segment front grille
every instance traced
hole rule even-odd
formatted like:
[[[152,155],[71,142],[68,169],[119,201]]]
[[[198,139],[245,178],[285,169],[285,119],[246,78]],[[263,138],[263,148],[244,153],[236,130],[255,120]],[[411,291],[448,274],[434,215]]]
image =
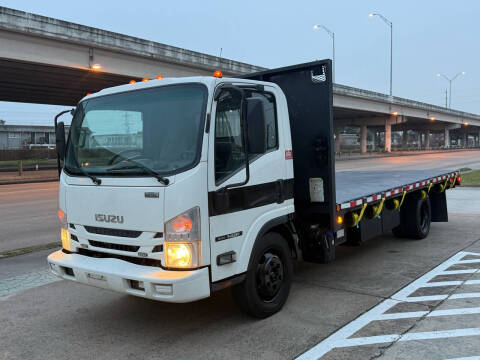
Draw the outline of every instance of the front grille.
[[[136,238],[140,236],[142,232],[141,231],[127,230],[118,229],[106,228],[87,226],[84,226],[87,232],[102,235],[115,236],[119,237]]]
[[[146,266],[158,267],[162,267],[160,260],[144,258],[140,258],[121,255],[101,252],[87,249],[79,248],[78,253],[82,255],[97,258],[113,258],[123,260],[134,264]]]
[[[124,251],[132,252],[136,252],[139,250],[140,246],[125,245],[121,244],[116,244],[97,241],[92,240],[88,240],[90,245],[93,246],[108,249]]]

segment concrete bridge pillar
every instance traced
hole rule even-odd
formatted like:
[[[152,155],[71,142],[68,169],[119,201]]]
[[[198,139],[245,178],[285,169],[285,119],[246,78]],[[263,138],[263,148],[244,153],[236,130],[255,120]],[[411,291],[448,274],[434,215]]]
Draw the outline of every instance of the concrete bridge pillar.
[[[385,149],[384,147],[385,152],[391,152],[391,124],[388,118],[385,122]]]
[[[402,150],[407,150],[408,146],[408,129],[404,127],[403,131],[402,132]]]
[[[365,125],[361,125],[360,130],[360,139],[361,153],[363,154],[367,152],[367,126]]]
[[[338,126],[334,128],[334,134],[335,138],[334,147],[334,152],[336,153],[340,153],[340,126],[339,128]]]
[[[468,136],[467,127],[465,127],[463,133],[462,142],[462,146],[463,148],[467,148],[467,144]]]
[[[430,147],[430,130],[428,129],[426,130],[425,131],[425,141],[424,146],[425,144],[425,149],[429,149]]]
[[[450,130],[447,128],[445,128],[444,133],[444,148],[449,148],[450,146]]]

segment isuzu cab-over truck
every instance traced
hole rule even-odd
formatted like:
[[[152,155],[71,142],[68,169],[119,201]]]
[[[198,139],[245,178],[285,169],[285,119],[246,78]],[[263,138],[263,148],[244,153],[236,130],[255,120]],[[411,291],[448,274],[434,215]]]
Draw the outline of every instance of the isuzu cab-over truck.
[[[459,171],[334,172],[331,60],[325,60],[252,74],[241,78],[223,78],[218,71],[211,77],[169,78],[109,88],[83,98],[75,108],[67,143],[63,123],[57,123],[57,149],[62,162],[59,197],[62,249],[51,254],[48,259],[52,271],[63,279],[165,302],[189,302],[208,297],[217,290],[232,287],[234,298],[241,309],[256,317],[266,317],[280,310],[288,296],[292,279],[292,260],[326,263],[334,259],[336,246],[345,243],[356,244],[389,231],[400,237],[422,239],[428,235],[431,221],[448,221],[445,190],[460,183]]]

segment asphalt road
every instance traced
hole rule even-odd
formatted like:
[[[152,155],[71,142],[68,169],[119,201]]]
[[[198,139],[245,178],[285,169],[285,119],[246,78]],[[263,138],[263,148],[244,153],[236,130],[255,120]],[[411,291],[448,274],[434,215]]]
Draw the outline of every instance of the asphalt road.
[[[316,354],[323,354],[323,359],[455,359],[480,355],[479,311],[480,307],[480,231],[478,225],[480,218],[480,189],[460,188],[449,191],[450,209],[450,222],[433,224],[429,237],[421,241],[401,240],[388,235],[367,242],[358,247],[338,247],[336,261],[326,265],[296,263],[295,278],[289,299],[282,311],[270,318],[258,321],[240,313],[233,303],[228,290],[217,293],[210,298],[190,304],[168,304],[127,296],[50,277],[45,263],[46,251],[0,260],[0,359],[235,359],[290,359],[300,356],[310,359],[317,358]],[[418,288],[433,271],[436,281],[444,282],[440,288]],[[383,319],[378,319],[378,309],[391,304],[395,302]],[[458,272],[448,275],[435,269],[440,263],[443,270]],[[447,294],[436,300],[418,297]],[[409,303],[402,293],[417,297]],[[460,263],[464,258],[475,263]],[[464,254],[459,251],[471,252],[478,255]]]
[[[59,223],[56,217],[58,205],[58,185],[55,181],[50,183],[37,183],[13,185],[0,185],[0,252],[29,246],[40,245],[53,242],[58,240]],[[336,163],[337,170],[390,170],[401,169],[408,170],[431,169],[456,169],[464,167],[469,167],[473,169],[480,169],[480,151],[470,151],[464,151],[380,158],[348,160],[343,160]]]
[[[47,182],[45,183],[35,183],[11,185],[0,185],[0,252],[24,247],[49,243],[59,240],[59,222],[57,217],[58,203],[58,182]]]

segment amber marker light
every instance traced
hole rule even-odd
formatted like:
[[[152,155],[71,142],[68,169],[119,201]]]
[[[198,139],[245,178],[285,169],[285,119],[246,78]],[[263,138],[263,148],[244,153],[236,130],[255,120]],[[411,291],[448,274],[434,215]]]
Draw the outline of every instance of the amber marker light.
[[[99,71],[103,68],[102,67],[100,64],[96,63],[92,65],[91,68],[94,71]]]
[[[398,116],[398,112],[393,112],[392,115],[394,116]]]
[[[434,117],[430,117],[430,121],[433,121],[431,122],[435,121],[436,118]]]
[[[144,78],[143,77],[142,82],[148,82],[149,80],[149,78]]]
[[[337,224],[342,225],[343,223],[343,217],[341,216],[337,216]]]
[[[181,233],[190,232],[192,229],[193,224],[192,219],[191,219],[187,216],[183,215],[176,217],[173,223],[173,230],[177,233]]]
[[[130,79],[129,84],[134,84],[137,82],[135,80],[131,80]]]
[[[158,80],[164,79],[164,76],[162,75],[157,75],[156,78]]]
[[[220,70],[216,70],[213,74],[214,77],[218,78],[222,78],[223,76],[222,72]]]

